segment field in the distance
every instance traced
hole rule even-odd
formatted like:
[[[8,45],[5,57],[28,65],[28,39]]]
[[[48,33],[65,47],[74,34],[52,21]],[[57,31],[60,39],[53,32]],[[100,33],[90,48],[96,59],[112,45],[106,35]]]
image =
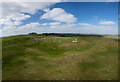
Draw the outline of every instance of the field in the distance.
[[[113,80],[118,79],[118,41],[109,38],[101,37],[94,37],[90,36],[86,37],[79,36],[81,37],[61,37],[43,36],[12,36],[10,37],[6,37],[2,38],[2,60],[3,66],[2,75],[3,80]],[[36,42],[32,40],[35,38],[41,38],[41,41]],[[79,42],[75,43],[72,42],[72,41],[76,38],[77,38]]]

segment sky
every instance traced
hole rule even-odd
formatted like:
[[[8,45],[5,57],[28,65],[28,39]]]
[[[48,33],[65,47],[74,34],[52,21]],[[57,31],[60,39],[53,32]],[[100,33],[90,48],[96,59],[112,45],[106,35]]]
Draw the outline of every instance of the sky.
[[[2,17],[0,20],[0,32],[2,33],[1,36],[10,36],[14,35],[27,34],[31,32],[42,33],[53,33],[51,32],[58,33],[70,33],[95,34],[117,34],[118,32],[118,2],[107,2],[109,1],[105,2],[61,2],[60,0],[56,2],[2,2]]]

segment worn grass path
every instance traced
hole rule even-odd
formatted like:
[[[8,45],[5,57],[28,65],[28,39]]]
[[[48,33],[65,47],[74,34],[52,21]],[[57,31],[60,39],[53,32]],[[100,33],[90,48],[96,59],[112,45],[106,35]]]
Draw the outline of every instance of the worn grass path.
[[[3,55],[2,54],[3,62],[3,80],[107,80],[118,79],[118,74],[117,76],[118,70],[118,42],[114,40],[106,38],[100,37],[43,37],[40,42],[34,42],[33,40],[34,36],[15,36],[13,37],[5,37],[2,39],[3,47],[2,51]],[[76,38],[78,38],[78,43],[73,43],[72,41]],[[38,36],[37,36],[37,37],[41,38]],[[51,41],[50,43],[48,42]],[[57,42],[52,42],[55,41]]]

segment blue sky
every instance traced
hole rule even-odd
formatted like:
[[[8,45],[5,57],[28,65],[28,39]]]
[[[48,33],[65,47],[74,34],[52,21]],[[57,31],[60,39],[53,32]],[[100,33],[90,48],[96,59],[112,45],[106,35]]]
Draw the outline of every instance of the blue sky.
[[[102,34],[117,34],[118,30],[118,3],[116,2],[67,2],[51,3],[53,2],[45,3],[47,2],[41,3],[36,3],[30,2],[32,3],[20,3],[23,5],[14,5],[17,3],[8,4],[10,3],[4,3],[3,5],[3,9],[6,8],[6,4],[10,6],[10,10],[8,7],[8,10],[6,11],[3,10],[3,17],[1,25],[2,26],[3,36],[13,35],[22,34],[26,34],[30,32],[44,33],[45,32],[53,32],[72,33],[83,33]],[[15,11],[14,9],[16,6],[18,10],[19,8],[19,11]],[[7,11],[11,11],[11,8],[13,12],[7,12]],[[39,5],[44,4],[41,6]],[[4,22],[8,21],[7,22],[7,23]],[[26,6],[23,6],[24,5]]]
[[[99,25],[98,22],[105,19],[107,21],[111,20],[115,22],[117,24],[113,25],[111,25],[117,27],[118,17],[118,3],[116,2],[107,3],[103,2],[61,2],[63,3],[58,3],[50,7],[52,8],[49,9],[53,10],[51,9],[57,8],[61,8],[65,10],[65,11],[74,15],[78,20],[77,19],[76,23],[85,22],[96,25]],[[50,20],[44,20],[44,19],[40,21],[40,19],[39,18],[46,12],[42,11],[38,11],[35,15],[31,15],[31,18],[30,18],[26,20],[25,20],[23,24],[25,23],[36,22],[42,23],[49,22],[54,22]]]

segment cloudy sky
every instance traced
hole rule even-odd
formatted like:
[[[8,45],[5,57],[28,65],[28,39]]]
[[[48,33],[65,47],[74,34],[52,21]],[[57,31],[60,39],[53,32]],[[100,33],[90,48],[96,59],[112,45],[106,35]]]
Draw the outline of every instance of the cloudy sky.
[[[118,3],[116,2],[107,2],[109,0],[106,0],[106,2],[61,2],[60,0],[57,0],[57,2],[3,2],[2,5],[2,17],[0,20],[0,32],[2,32],[2,36],[6,36],[23,34],[27,34],[31,32],[43,33],[47,32],[66,33],[83,33],[102,34],[117,34],[118,32]]]

